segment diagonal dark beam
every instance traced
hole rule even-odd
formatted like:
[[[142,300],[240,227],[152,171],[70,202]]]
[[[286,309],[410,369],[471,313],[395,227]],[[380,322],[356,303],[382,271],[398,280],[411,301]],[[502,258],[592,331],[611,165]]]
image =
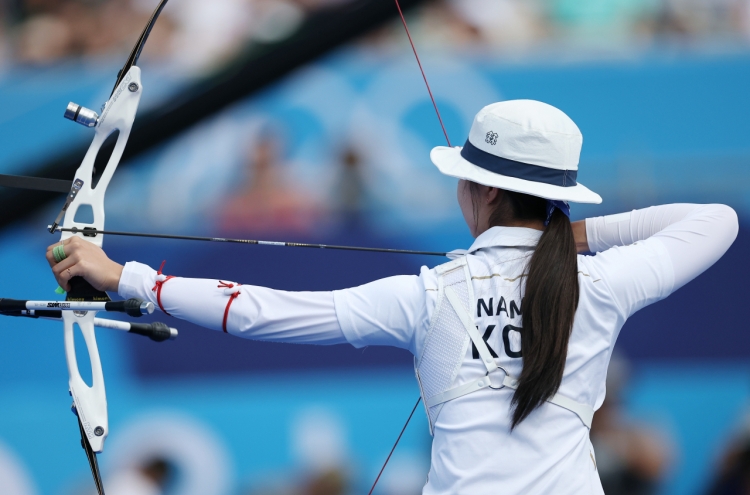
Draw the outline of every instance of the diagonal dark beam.
[[[183,91],[159,107],[138,115],[122,159],[123,163],[163,143],[194,125],[280,79],[297,68],[314,60],[334,49],[361,36],[395,18],[399,14],[393,0],[354,0],[340,6],[324,9],[311,14],[300,29],[291,37],[279,43],[254,47],[225,69]],[[0,227],[4,227],[34,213],[52,201],[63,201],[59,194],[42,191],[13,190],[0,187]],[[87,144],[67,151],[40,164],[30,164],[22,169],[38,177],[70,181],[88,148]],[[401,0],[402,9],[408,10],[429,0]],[[103,147],[100,154],[107,157],[111,151]]]

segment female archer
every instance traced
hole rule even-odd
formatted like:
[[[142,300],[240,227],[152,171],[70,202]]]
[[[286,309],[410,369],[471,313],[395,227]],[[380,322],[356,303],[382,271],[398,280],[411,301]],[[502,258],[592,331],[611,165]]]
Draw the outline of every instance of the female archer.
[[[672,204],[570,223],[568,202],[601,203],[601,197],[576,181],[582,136],[574,122],[560,110],[538,101],[520,100],[491,104],[477,113],[464,148],[436,147],[430,157],[441,173],[458,178],[458,203],[475,241],[468,250],[451,252],[452,261],[413,275],[389,277],[358,287],[332,292],[289,292],[213,280],[169,277],[135,261],[122,266],[108,259],[101,249],[74,236],[64,242],[65,258],[57,262],[51,245],[46,255],[59,284],[67,290],[70,277],[82,276],[98,289],[151,301],[170,315],[245,338],[280,342],[396,346],[411,351],[433,439],[431,466],[423,494],[602,494],[589,435],[592,417],[604,400],[606,371],[618,333],[629,316],[677,290],[716,262],[730,246],[739,231],[735,211],[724,205]]]

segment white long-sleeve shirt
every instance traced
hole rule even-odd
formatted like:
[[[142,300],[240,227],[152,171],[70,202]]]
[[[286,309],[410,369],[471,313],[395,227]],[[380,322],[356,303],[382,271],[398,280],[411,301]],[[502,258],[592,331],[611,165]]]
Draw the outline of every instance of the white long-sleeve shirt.
[[[560,393],[598,409],[604,400],[606,372],[614,342],[626,319],[638,310],[665,297],[704,271],[720,258],[736,237],[738,226],[735,212],[727,206],[675,204],[585,220],[589,246],[596,256],[578,256],[580,295]],[[281,342],[332,344],[348,342],[357,347],[372,345],[390,345],[410,350],[416,357],[420,357],[436,302],[437,277],[434,271],[423,266],[419,275],[389,277],[359,287],[331,292],[289,292],[244,285],[226,312],[230,296],[217,280],[174,278],[164,282],[157,302],[156,272],[143,264],[127,263],[120,281],[119,292],[122,297],[134,297],[158,303],[173,316],[247,338]],[[508,426],[512,391],[485,389],[447,403],[435,425],[431,469],[424,495],[471,493],[475,495],[501,493],[602,493],[587,431],[570,412],[544,403],[511,433]],[[493,295],[493,284],[510,283],[519,278],[542,232],[524,228],[493,227],[478,237],[467,254],[477,297]],[[456,386],[479,376],[484,370],[469,351],[456,379]],[[515,376],[520,376],[522,360],[499,353],[498,363]],[[495,321],[481,311],[477,300],[476,324],[482,329]],[[501,332],[493,332],[487,342],[493,349],[503,349]],[[520,350],[517,332],[511,332],[510,346]],[[497,318],[502,316],[496,300]]]

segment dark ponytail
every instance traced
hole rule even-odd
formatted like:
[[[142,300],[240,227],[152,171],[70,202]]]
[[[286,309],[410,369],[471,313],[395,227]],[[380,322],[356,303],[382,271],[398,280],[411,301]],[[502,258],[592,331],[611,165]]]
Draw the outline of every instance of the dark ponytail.
[[[521,346],[523,365],[518,386],[512,399],[513,410],[511,430],[524,420],[529,414],[557,392],[562,380],[571,332],[579,298],[577,251],[570,221],[561,211],[555,209],[528,264],[525,290],[522,301],[523,328],[521,332]],[[509,226],[517,225],[519,221],[538,220],[543,222],[546,218],[546,200],[525,194],[502,190],[489,221],[490,226],[504,225]],[[476,198],[478,191],[476,184],[470,183],[472,198]]]

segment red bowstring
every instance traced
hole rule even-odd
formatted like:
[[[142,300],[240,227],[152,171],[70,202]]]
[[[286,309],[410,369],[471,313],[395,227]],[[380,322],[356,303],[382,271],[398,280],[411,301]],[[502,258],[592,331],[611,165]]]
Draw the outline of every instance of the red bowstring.
[[[431,99],[441,127],[449,147],[452,146],[442,119],[437,105],[426,76],[419,57],[408,28],[407,23],[398,0],[394,0],[411,46],[426,86],[428,92]]]
[[[452,146],[440,114],[437,104],[433,95],[413,41],[405,18],[398,0],[394,0],[411,46],[426,86],[428,92],[433,105],[441,127],[449,147]],[[404,433],[421,399],[421,395],[411,412],[398,437],[379,472],[371,488],[367,495],[372,495],[375,488]]]
[[[410,414],[399,435],[379,473],[367,495],[372,495],[373,492],[390,459],[402,437],[409,423],[421,400],[421,396],[420,396]]]

